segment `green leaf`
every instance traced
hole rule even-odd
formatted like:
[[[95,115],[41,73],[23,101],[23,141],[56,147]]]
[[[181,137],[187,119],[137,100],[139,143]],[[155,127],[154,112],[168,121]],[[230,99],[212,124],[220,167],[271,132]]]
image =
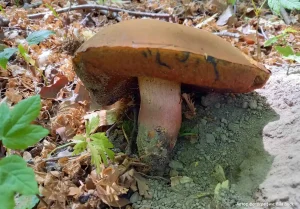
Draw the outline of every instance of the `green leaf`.
[[[0,159],[0,180],[1,178],[0,185],[0,197],[1,207],[7,209],[13,209],[15,204],[14,203],[14,195],[17,193],[25,195],[33,195],[39,193],[37,182],[36,182],[34,173],[32,169],[27,167],[26,162],[20,157],[15,155],[11,155],[11,156]]]
[[[290,55],[286,57],[283,57],[283,58],[295,61],[300,63],[300,55],[293,54],[295,55]]]
[[[55,9],[50,5],[47,3],[45,5],[52,13],[56,18],[59,18],[59,16]]]
[[[6,147],[14,149],[25,149],[30,146],[32,146],[37,143],[40,139],[48,135],[49,131],[41,126],[35,125],[29,125],[25,127],[14,132],[11,132],[3,137],[3,143]]]
[[[74,136],[72,140],[75,142],[77,142],[86,141],[86,137],[81,134],[78,134]]]
[[[286,57],[292,55],[294,55],[294,53],[291,47],[289,46],[283,47],[279,46],[275,46],[275,48],[282,56]]]
[[[40,95],[36,95],[21,101],[16,105],[14,107],[10,112],[8,110],[7,105],[0,105],[0,112],[8,111],[10,117],[6,114],[1,115],[1,120],[3,116],[3,118],[0,122],[1,131],[0,132],[0,138],[5,146],[11,149],[24,149],[29,146],[33,145],[41,138],[48,134],[48,130],[40,126],[30,124],[39,114],[41,108]]]
[[[22,44],[19,44],[18,47],[18,49],[21,55],[25,60],[26,62],[34,66],[35,64],[35,62],[28,53],[27,51]]]
[[[99,174],[101,170],[100,167],[100,166],[102,162],[101,156],[99,154],[97,148],[96,150],[96,146],[95,148],[92,143],[88,143],[88,147],[90,151],[91,155],[91,162],[95,167],[96,165],[96,170],[98,174]]]
[[[0,124],[2,124],[6,124],[10,117],[10,110],[7,104],[6,103],[2,103],[0,106]],[[2,126],[2,128],[0,128],[0,136],[4,135],[3,134],[3,130],[4,131],[3,125]],[[1,141],[1,137],[0,139]]]
[[[105,133],[94,133],[96,134],[92,134],[90,137],[93,141],[89,142],[98,150],[98,152],[101,156],[101,158],[106,166],[108,164],[106,155],[106,153],[108,157],[113,160],[114,158],[114,152],[111,150],[109,149],[113,148],[113,145],[105,135]]]
[[[93,116],[87,124],[86,129],[86,134],[89,135],[95,131],[96,131],[97,127],[98,129],[99,123],[99,118],[98,116],[94,116],[94,118]]]
[[[277,14],[275,15],[280,15],[280,7],[286,8],[287,9],[292,10],[297,9],[295,10],[300,10],[300,1],[298,0],[268,0],[268,4],[273,13]]]
[[[284,29],[283,33],[296,33],[299,31],[291,27],[287,27],[289,28]]]
[[[17,49],[15,48],[6,48],[1,52],[0,53],[0,66],[4,69],[6,69],[6,66],[8,61],[12,55],[16,52],[17,52]]]
[[[227,4],[234,5],[236,1],[237,0],[227,0]]]
[[[0,184],[0,190],[1,194],[0,197],[1,207],[3,207],[3,209],[14,209],[15,204],[14,201],[14,192],[12,191],[8,191],[6,186],[3,185],[2,187]]]
[[[21,101],[17,104],[14,107],[11,111],[10,126],[6,128],[7,133],[8,134],[12,133],[10,132],[15,132],[16,129],[20,129],[23,128],[29,124],[35,119],[37,118],[40,112],[41,108],[41,102],[40,97],[41,96],[37,95],[28,98]],[[7,129],[11,129],[9,130],[7,130]],[[0,123],[2,122],[1,120]]]
[[[80,142],[76,142],[78,143],[74,146],[73,150],[74,148],[73,154],[76,155],[82,153],[85,149],[86,151],[87,146],[87,142],[86,141],[82,141]]]
[[[16,205],[14,209],[31,209],[35,207],[39,201],[38,197],[35,195],[20,195],[22,196],[15,197],[15,199]]]
[[[37,31],[30,34],[26,39],[26,40],[30,46],[31,45],[38,44],[43,41],[51,35],[54,34],[54,31],[46,30],[40,30],[42,31]]]
[[[267,47],[272,45],[278,41],[278,37],[276,36],[271,38],[270,38],[264,43],[264,47]]]
[[[300,10],[300,1],[298,0],[280,0],[281,5],[285,8],[291,10]]]

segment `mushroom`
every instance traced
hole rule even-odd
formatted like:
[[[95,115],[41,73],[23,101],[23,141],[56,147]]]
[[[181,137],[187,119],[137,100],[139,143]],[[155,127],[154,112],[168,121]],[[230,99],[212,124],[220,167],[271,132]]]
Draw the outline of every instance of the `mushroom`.
[[[82,45],[77,51],[73,59],[75,70],[77,74],[91,94],[92,98],[101,105],[108,105],[129,94],[134,87],[138,84],[141,100],[138,121],[138,129],[137,144],[140,157],[151,166],[152,171],[162,171],[169,160],[171,152],[175,145],[182,120],[181,101],[181,84],[187,84],[200,87],[210,91],[240,93],[249,92],[264,85],[268,79],[271,73],[255,61],[221,38],[206,31],[163,21],[147,19],[137,19],[122,22],[104,28]]]

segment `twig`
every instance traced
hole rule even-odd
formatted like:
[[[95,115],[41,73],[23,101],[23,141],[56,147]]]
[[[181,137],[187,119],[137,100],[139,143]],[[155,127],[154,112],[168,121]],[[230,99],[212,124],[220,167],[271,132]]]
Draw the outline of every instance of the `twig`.
[[[48,209],[49,207],[48,203],[40,196],[40,195],[36,194],[36,196]]]
[[[129,14],[130,15],[142,17],[141,16],[147,17],[158,18],[166,18],[164,19],[172,18],[172,16],[168,14],[163,13],[159,14],[153,13],[140,12],[127,10],[118,8],[111,7],[100,5],[92,5],[84,4],[86,5],[81,5],[64,8],[56,10],[57,14],[62,13],[74,10],[92,9],[99,10],[106,10],[114,12],[124,12]],[[40,13],[27,15],[28,18],[31,19],[43,18],[43,17],[52,12],[48,11],[50,12],[46,12]]]
[[[212,16],[208,18],[202,22],[196,25],[195,28],[199,28],[199,29],[203,27],[203,26],[207,24],[213,20],[217,17],[218,13],[217,13]]]
[[[81,155],[68,155],[66,156],[54,157],[42,160],[45,162],[54,161],[56,161],[63,158],[72,158],[80,156]]]
[[[240,34],[236,33],[229,32],[225,31],[220,31],[222,32],[215,32],[214,34],[218,36],[226,36],[235,38],[239,38],[240,36]]]
[[[291,19],[290,21],[289,15],[285,9],[284,7],[280,6],[280,13],[284,21],[287,25],[290,25],[291,23]]]
[[[268,39],[268,38],[265,33],[262,26],[259,26],[261,31],[261,33],[266,40]]]
[[[106,136],[109,138],[111,131],[112,131],[117,127],[117,123],[114,123],[106,132]]]

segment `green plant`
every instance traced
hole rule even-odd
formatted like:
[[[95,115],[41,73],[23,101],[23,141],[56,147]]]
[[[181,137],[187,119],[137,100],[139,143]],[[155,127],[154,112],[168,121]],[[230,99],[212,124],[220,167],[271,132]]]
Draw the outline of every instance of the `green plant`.
[[[267,40],[264,44],[265,47],[271,46],[276,44],[275,48],[278,53],[285,59],[292,61],[295,61],[300,63],[300,53],[298,52],[295,53],[292,47],[291,46],[287,46],[283,47],[278,45],[286,45],[287,43],[286,39],[290,33],[298,33],[298,31],[294,29],[289,27],[290,28],[286,28],[282,33]]]
[[[237,0],[227,0],[227,4],[230,5],[235,5],[236,1]]]
[[[114,155],[115,153],[111,150],[113,147],[113,145],[105,135],[105,133],[94,133],[98,127],[99,121],[99,117],[93,117],[90,121],[86,123],[86,131],[85,135],[80,134],[75,136],[73,140],[76,144],[74,148],[73,154],[79,154],[85,150],[87,149],[90,151],[91,155],[91,163],[96,166],[96,169],[99,174],[100,171],[100,166],[103,162],[105,166],[106,165],[108,164],[108,158],[112,159],[113,160],[114,159]]]
[[[259,61],[261,57],[261,50],[259,42],[258,29],[259,29],[260,19],[261,12],[263,7],[266,2],[266,0],[262,3],[260,7],[257,7],[254,1],[255,0],[252,0],[252,6],[253,4],[255,14],[257,19],[256,30],[256,35],[257,51],[257,60]]]
[[[28,64],[30,64],[36,67],[35,64],[35,62],[31,57],[28,52],[29,51],[25,49],[24,45],[20,44],[18,45],[18,49],[16,48],[8,48],[4,49],[4,51],[0,53],[0,66],[4,69],[6,69],[7,63],[10,58],[14,53],[19,52],[20,54]],[[55,33],[53,31],[45,30],[40,30],[42,31],[37,31],[30,34],[26,39],[27,42],[29,46],[33,45],[38,44],[43,41],[51,35]]]
[[[49,4],[47,2],[45,5],[52,13],[55,17],[59,19],[59,16],[55,9]]]
[[[280,8],[282,7],[291,10],[300,10],[300,1],[298,0],[268,0],[268,4],[273,13],[277,15],[280,15]]]
[[[279,42],[285,42],[282,44],[285,44],[287,36],[291,33],[297,33],[298,31],[290,27],[285,29],[284,29],[282,33],[278,35],[268,39],[264,44],[264,47],[267,47]]]
[[[290,46],[283,47],[279,46],[275,46],[275,48],[279,54],[280,54],[284,57],[283,58],[291,61],[295,61],[300,63],[300,52],[296,52],[296,54]]]
[[[0,105],[0,139],[5,147],[11,149],[24,149],[35,144],[42,138],[48,135],[49,131],[41,126],[30,124],[39,114],[41,107],[40,96],[34,96],[21,101],[11,110],[5,102]],[[15,205],[14,198],[15,194],[18,193],[24,195],[35,195],[39,193],[33,170],[27,167],[26,162],[20,157],[16,155],[10,155],[0,160],[0,197],[1,207],[8,209],[13,209]]]

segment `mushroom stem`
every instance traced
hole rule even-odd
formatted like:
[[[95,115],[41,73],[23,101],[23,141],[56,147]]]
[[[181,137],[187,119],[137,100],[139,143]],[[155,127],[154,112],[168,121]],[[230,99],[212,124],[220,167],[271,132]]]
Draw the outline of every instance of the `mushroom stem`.
[[[139,154],[143,161],[150,164],[152,171],[163,171],[170,158],[170,153],[173,149],[176,143],[182,120],[181,99],[181,84],[179,83],[156,78],[144,77],[140,77],[138,78],[141,101],[138,122],[138,128],[137,145]]]

